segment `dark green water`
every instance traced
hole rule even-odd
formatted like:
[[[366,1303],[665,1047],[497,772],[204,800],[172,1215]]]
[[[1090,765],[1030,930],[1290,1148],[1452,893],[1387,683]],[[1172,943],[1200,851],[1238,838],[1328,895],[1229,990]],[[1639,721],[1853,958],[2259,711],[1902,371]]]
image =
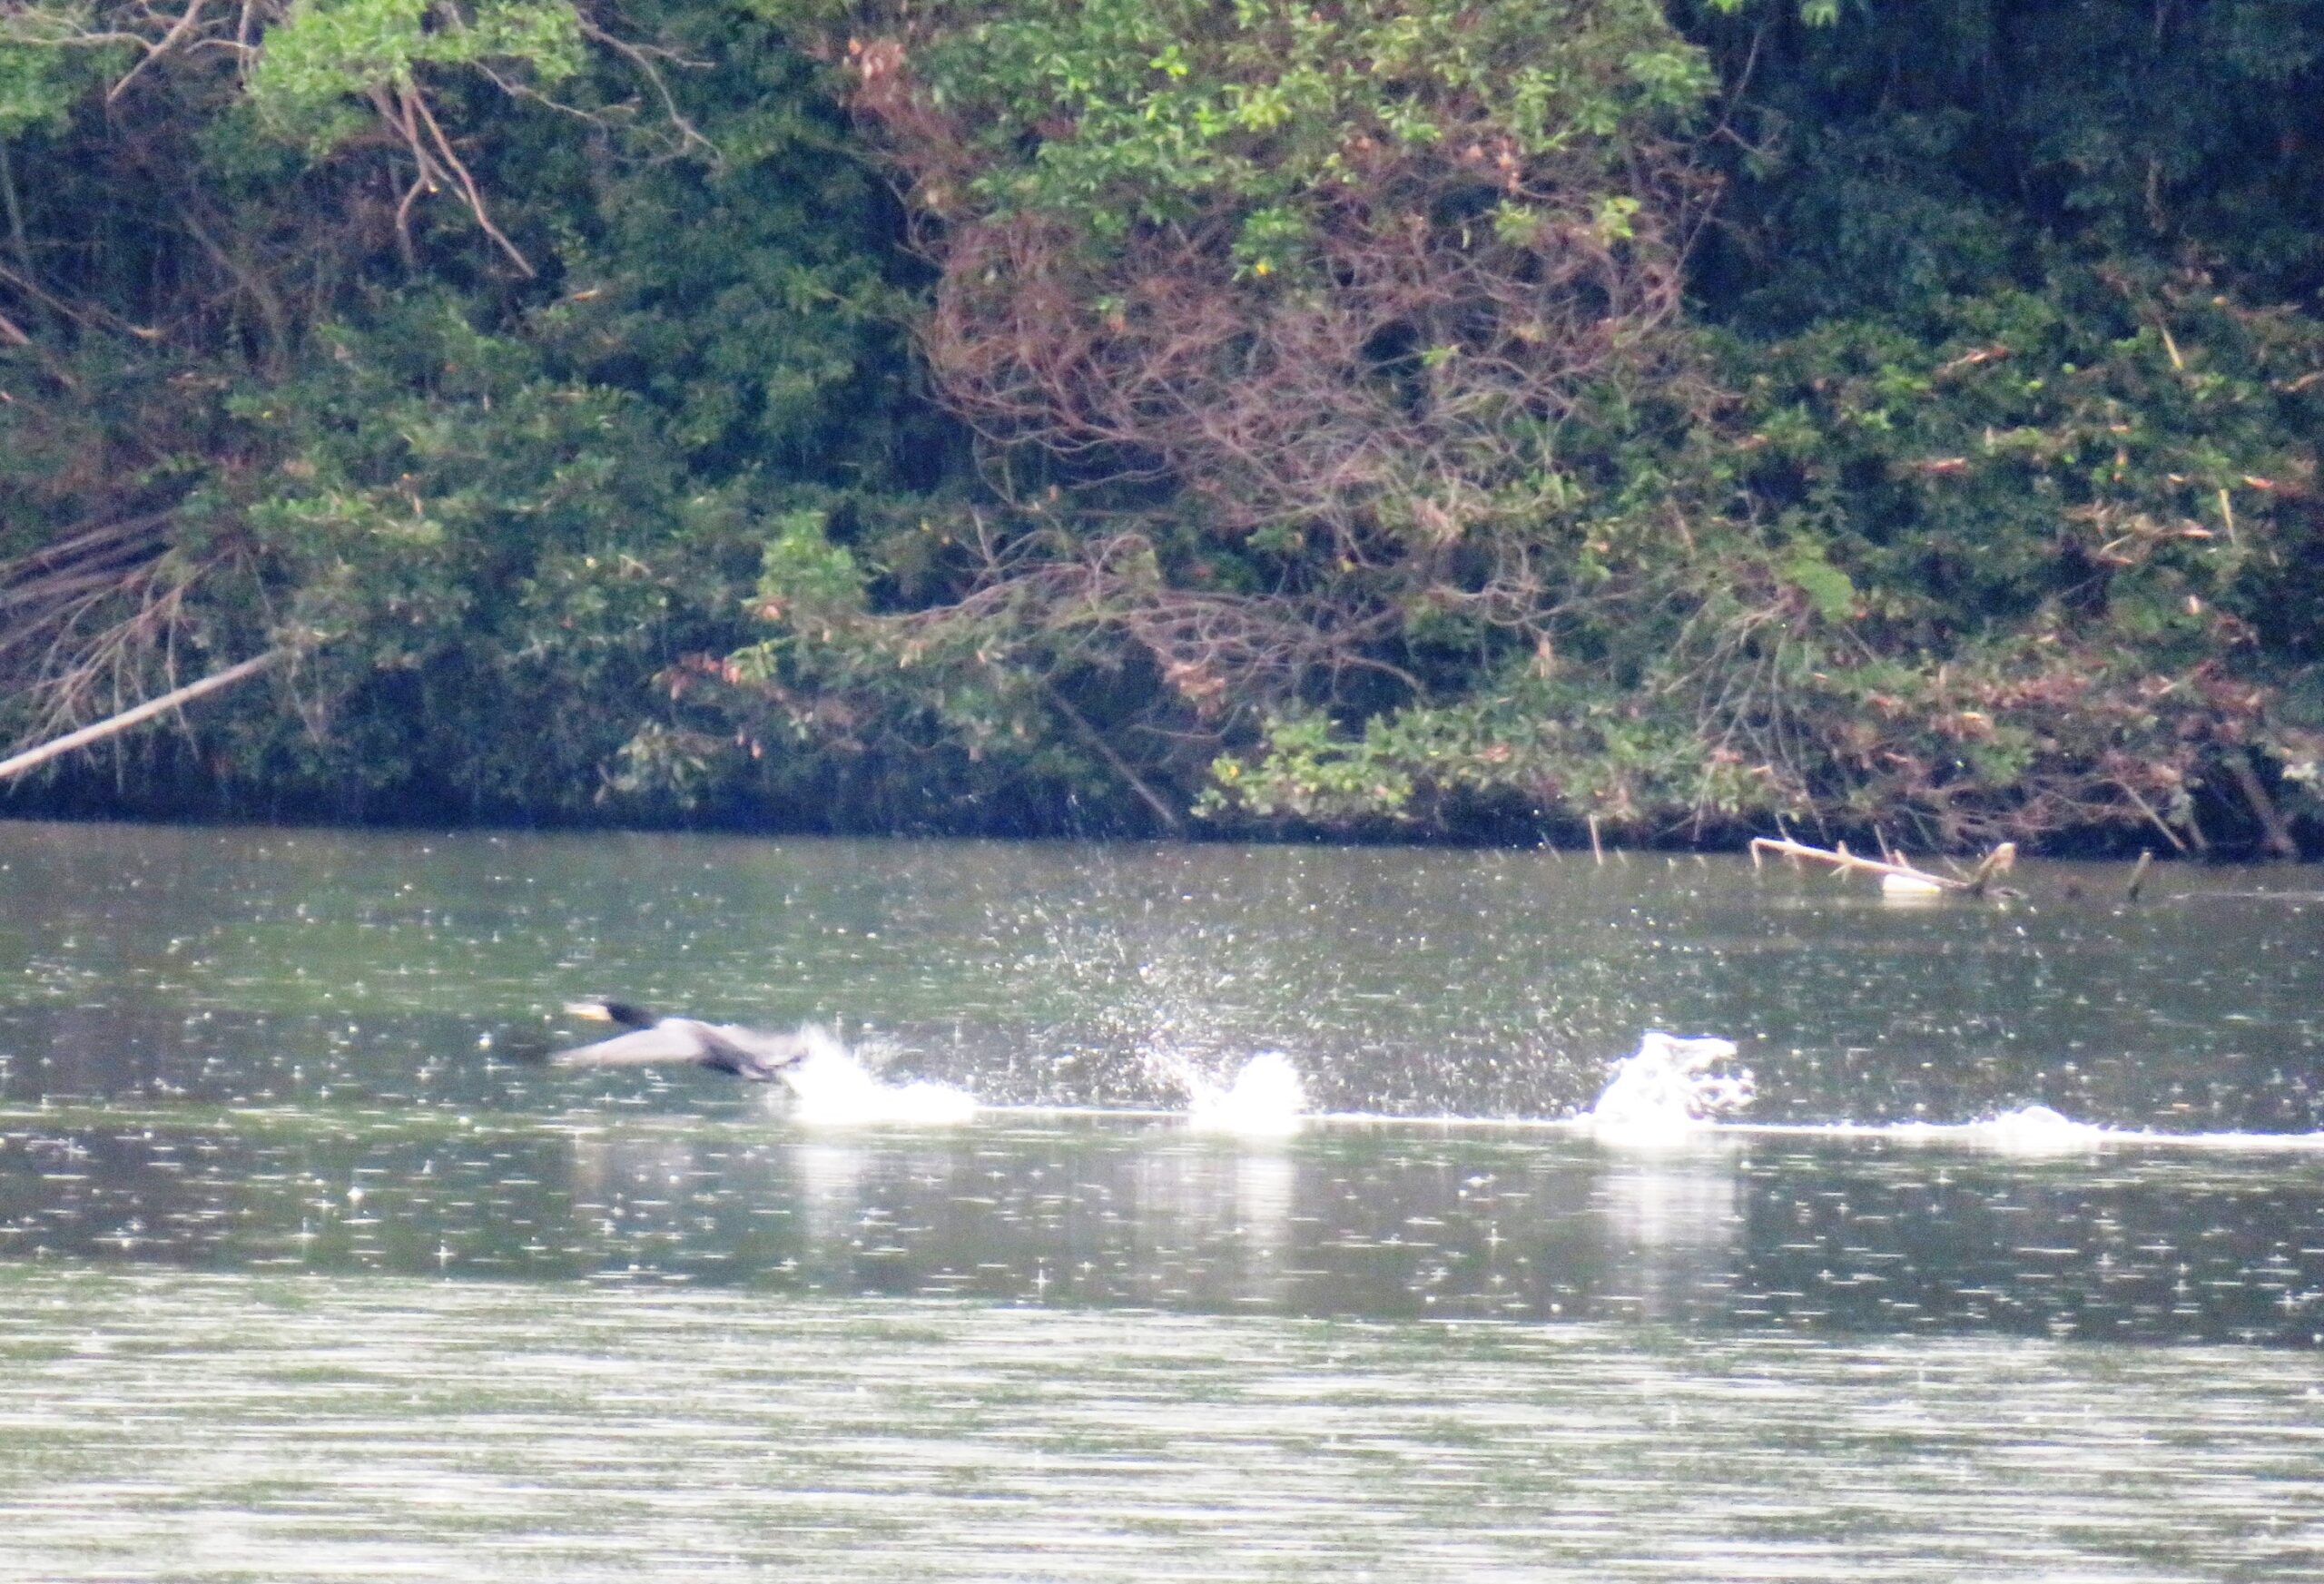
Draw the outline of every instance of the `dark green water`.
[[[0,824],[0,1578],[1147,1578],[2292,1579],[2324,1569],[2324,1100],[2318,1092],[2324,905],[2305,871],[2170,871],[2129,909],[2116,871],[2035,867],[2010,909],[1886,906],[1862,888],[1745,864],[1529,854],[236,832]],[[865,1045],[888,1076],[960,1085],[986,1108],[955,1127],[814,1127],[769,1091],[692,1069],[585,1073],[542,1066],[564,999],[592,992],[777,1027],[817,1018]],[[1570,1127],[1649,1026],[1730,1037],[1758,1092],[1740,1117],[1640,1148]],[[1271,1139],[1191,1131],[1187,1084],[1284,1052],[1325,1118]],[[2067,1119],[2029,1134],[1973,1126],[2039,1106]]]

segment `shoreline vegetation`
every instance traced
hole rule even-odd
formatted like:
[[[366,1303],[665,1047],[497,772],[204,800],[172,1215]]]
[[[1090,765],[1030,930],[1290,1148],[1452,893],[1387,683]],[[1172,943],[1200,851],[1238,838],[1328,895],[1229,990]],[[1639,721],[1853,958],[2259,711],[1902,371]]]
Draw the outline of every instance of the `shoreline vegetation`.
[[[2251,858],[2324,855],[2324,36],[2274,0],[2043,0],[1996,8],[1922,0],[25,0],[0,17],[0,762],[233,674],[195,702],[0,780],[0,813],[1720,847],[1781,831],[1832,851]]]

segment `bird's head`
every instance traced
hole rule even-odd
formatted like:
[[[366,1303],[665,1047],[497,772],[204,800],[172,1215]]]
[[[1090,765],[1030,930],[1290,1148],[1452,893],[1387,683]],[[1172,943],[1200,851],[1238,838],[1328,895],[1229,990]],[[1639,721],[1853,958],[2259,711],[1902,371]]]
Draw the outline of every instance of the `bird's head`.
[[[658,1020],[653,1013],[633,1004],[609,999],[589,999],[566,1002],[563,1009],[566,1015],[594,1021],[610,1022],[627,1028],[639,1029],[654,1027]]]

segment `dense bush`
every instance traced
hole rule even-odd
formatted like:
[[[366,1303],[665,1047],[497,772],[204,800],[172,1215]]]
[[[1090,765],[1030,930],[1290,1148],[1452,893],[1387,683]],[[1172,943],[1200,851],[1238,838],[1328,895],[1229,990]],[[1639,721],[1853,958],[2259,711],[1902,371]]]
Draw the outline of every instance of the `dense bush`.
[[[940,478],[949,438],[913,398],[903,323],[911,291],[887,192],[847,153],[844,121],[815,88],[816,68],[763,25],[721,7],[632,7],[619,38],[561,1],[475,12],[469,43],[448,42],[457,12],[376,0],[281,12],[250,62],[169,42],[143,8],[12,16],[0,76],[53,95],[16,118],[5,172],[15,248],[0,274],[7,400],[0,409],[0,554],[11,553],[5,726],[34,736],[274,644],[300,656],[246,697],[204,707],[198,758],[161,739],[127,747],[126,786],[192,780],[191,795],[359,812],[577,813],[616,797],[621,747],[669,718],[668,668],[746,641],[765,522],[798,506]],[[149,46],[61,47],[72,27],[140,35]],[[239,7],[195,7],[202,29],[231,33]]]
[[[655,0],[615,15],[562,0],[39,4],[0,17],[0,733],[28,742],[272,645],[299,657],[169,734],[122,741],[102,788],[70,770],[14,796],[563,817],[715,816],[872,827],[1528,830],[1589,818],[1636,835],[1714,837],[1785,819],[1950,845],[2066,836],[2246,850],[2324,837],[2315,772],[2324,725],[2324,520],[2315,468],[2324,390],[2324,45],[2293,0],[1643,4],[1640,0]]]

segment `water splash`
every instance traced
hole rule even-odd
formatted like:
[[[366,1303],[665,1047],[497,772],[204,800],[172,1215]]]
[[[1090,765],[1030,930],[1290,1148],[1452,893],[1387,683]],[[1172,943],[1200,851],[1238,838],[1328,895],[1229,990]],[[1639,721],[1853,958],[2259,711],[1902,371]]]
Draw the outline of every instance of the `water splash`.
[[[1289,1058],[1282,1052],[1269,1051],[1252,1056],[1227,1084],[1217,1083],[1183,1060],[1169,1064],[1178,1083],[1189,1094],[1188,1125],[1196,1130],[1249,1137],[1281,1137],[1297,1131],[1306,1103],[1304,1083]]]
[[[1651,1029],[1642,1037],[1638,1052],[1620,1062],[1593,1107],[1575,1120],[1600,1139],[1634,1146],[1654,1146],[1679,1142],[1724,1114],[1740,1110],[1754,1098],[1754,1080],[1749,1069],[1732,1065],[1738,1048],[1733,1042],[1718,1038],[1683,1038]]]
[[[2046,1106],[2032,1105],[1971,1126],[1968,1132],[1980,1142],[2008,1153],[2034,1155],[2080,1151],[2103,1140],[2107,1130],[2096,1125],[2076,1121]]]
[[[2200,1136],[2170,1136],[2113,1129],[2073,1119],[2046,1106],[2030,1105],[1985,1120],[1958,1124],[1902,1123],[1881,1129],[1904,1142],[1961,1142],[2013,1155],[2035,1156],[2080,1153],[2109,1142],[2196,1142]]]
[[[808,1028],[801,1032],[810,1049],[804,1059],[784,1070],[783,1076],[794,1098],[790,1115],[800,1122],[819,1127],[843,1127],[881,1123],[926,1126],[955,1125],[972,1119],[979,1107],[973,1094],[952,1086],[923,1080],[891,1085],[882,1079],[853,1052],[822,1029]]]

